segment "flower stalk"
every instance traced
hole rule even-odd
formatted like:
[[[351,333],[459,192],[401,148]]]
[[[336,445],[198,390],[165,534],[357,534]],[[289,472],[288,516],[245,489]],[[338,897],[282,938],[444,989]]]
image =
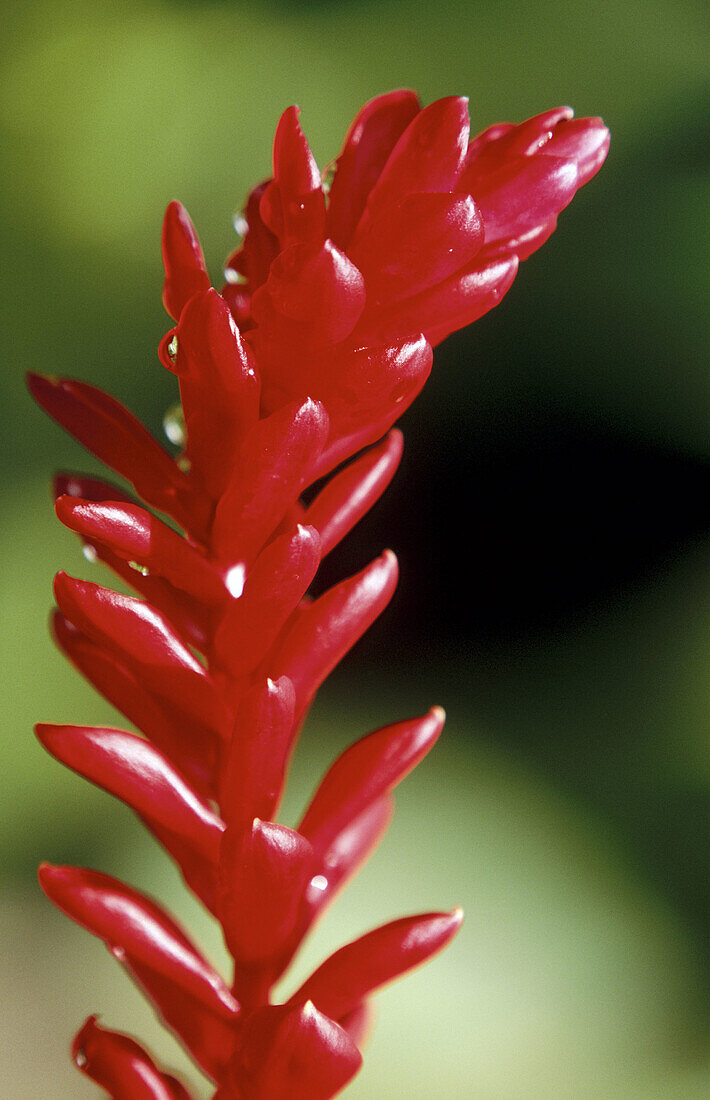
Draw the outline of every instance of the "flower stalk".
[[[392,816],[392,791],[434,746],[444,723],[442,709],[371,732],[346,750],[327,771],[296,829],[279,823],[279,806],[297,739],[318,687],[387,605],[397,584],[397,562],[390,551],[314,600],[308,594],[321,562],[385,491],[401,460],[402,436],[393,426],[429,377],[434,346],[496,305],[511,286],[519,265],[554,231],[558,214],[605,160],[609,134],[599,119],[575,120],[565,107],[516,125],[498,124],[469,141],[467,100],[451,96],[422,109],[413,92],[384,94],[360,110],[326,188],[292,106],[275,131],[273,177],[250,192],[240,224],[243,238],[227,262],[223,287],[213,290],[195,230],[182,206],[171,202],[163,225],[164,303],[175,323],[159,346],[160,362],[178,378],[181,411],[168,426],[181,454],[170,456],[122,405],[86,383],[30,375],[29,386],[40,406],[131,487],[73,474],[56,477],[56,513],[90,552],[136,592],[133,597],[60,573],[55,580],[54,640],[72,663],[139,732],[73,725],[38,725],[36,735],[54,757],[131,807],[177,864],[188,887],[220,924],[235,970],[229,980],[218,974],[187,935],[157,903],[108,875],[85,869],[44,865],[39,882],[54,903],[108,946],[214,1086],[214,1100],[327,1100],[342,1090],[360,1068],[373,993],[445,946],[461,926],[461,910],[408,916],[375,929],[331,955],[283,1005],[271,1004],[271,992],[309,931],[383,838]],[[127,1036],[103,1029],[90,1017],[72,1048],[77,1067],[118,1100],[185,1100],[190,1091]]]

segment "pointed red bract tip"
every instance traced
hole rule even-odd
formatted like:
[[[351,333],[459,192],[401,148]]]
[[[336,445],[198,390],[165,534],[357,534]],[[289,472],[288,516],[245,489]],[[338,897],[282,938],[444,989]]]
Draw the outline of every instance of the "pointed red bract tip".
[[[172,201],[167,208],[163,225],[162,248],[165,271],[163,299],[167,312],[177,321],[184,306],[195,293],[207,289],[210,284],[201,247],[196,232],[187,212],[180,202]]]

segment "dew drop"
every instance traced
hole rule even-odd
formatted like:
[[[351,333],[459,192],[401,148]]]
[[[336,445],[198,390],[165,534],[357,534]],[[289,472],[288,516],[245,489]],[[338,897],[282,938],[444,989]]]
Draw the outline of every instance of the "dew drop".
[[[131,560],[128,563],[130,568],[144,577],[150,576],[150,572],[148,568],[135,561]]]
[[[167,345],[167,351],[170,358],[174,360],[177,356],[178,352],[178,339],[175,333],[170,340]]]
[[[83,1069],[88,1063],[88,1059],[86,1054],[83,1048],[79,1048],[76,1052],[74,1056],[74,1060],[75,1064],[79,1069]]]
[[[243,238],[247,235],[249,228],[248,222],[241,212],[237,212],[233,217],[233,227],[236,233],[239,237]]]
[[[337,166],[337,159],[333,159],[327,164],[323,170],[321,178],[321,183],[324,194],[328,196],[332,186],[333,181],[335,177]]]
[[[402,402],[410,391],[410,382],[406,380],[403,380],[396,385],[391,392],[390,398],[394,404],[398,404]]]
[[[323,875],[318,873],[310,882],[311,889],[312,888],[322,892],[328,888],[328,879]]]
[[[170,442],[176,446],[184,446],[186,439],[186,434],[184,414],[181,404],[177,403],[169,408],[163,419],[163,427],[165,434]]]
[[[237,599],[240,598],[243,592],[245,580],[245,564],[240,562],[232,566],[226,573],[224,577],[224,583],[233,598]]]
[[[176,460],[176,464],[180,470],[184,473],[190,473],[192,466],[191,461],[184,455],[180,455]]]
[[[82,553],[85,559],[92,564],[96,563],[98,559],[97,549],[91,544],[85,543],[82,548]]]
[[[120,946],[116,945],[112,945],[109,949],[111,953],[116,960],[121,963],[125,962],[126,958],[126,952],[124,948]]]
[[[237,285],[245,283],[246,279],[237,271],[234,268],[226,267],[223,272],[224,278],[227,283],[231,285]]]

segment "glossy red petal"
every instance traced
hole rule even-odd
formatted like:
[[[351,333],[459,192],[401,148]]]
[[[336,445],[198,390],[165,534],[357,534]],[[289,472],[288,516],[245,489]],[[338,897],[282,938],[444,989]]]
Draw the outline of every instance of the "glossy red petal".
[[[367,436],[364,445],[378,439],[404,411],[420,391],[429,375],[432,364],[432,351],[424,336],[409,333],[405,339],[389,340],[387,346],[363,346],[330,358],[330,371],[324,370],[314,385],[315,391],[328,409],[331,423],[331,441],[365,429]],[[386,427],[380,430],[381,419],[385,417]],[[373,435],[373,425],[377,425],[378,434]]]
[[[185,715],[155,698],[117,656],[109,653],[93,642],[57,611],[52,618],[52,628],[56,643],[83,676],[118,710],[150,739],[183,774],[201,797],[214,797],[216,782],[215,775],[218,756],[218,743],[216,734],[202,723],[187,719]]]
[[[304,521],[318,530],[321,542],[321,558],[328,554],[369,510],[388,486],[400,462],[403,446],[402,433],[395,429],[380,444],[345,468],[328,482],[305,512]]]
[[[398,139],[420,110],[419,99],[413,91],[399,90],[374,98],[358,112],[347,134],[330,189],[327,216],[327,233],[337,246],[343,248],[347,246],[362,215],[369,195]]]
[[[327,414],[321,403],[309,399],[288,405],[257,423],[247,436],[234,469],[231,481],[217,507],[212,533],[212,542],[216,555],[227,564],[252,561],[285,513],[314,476],[314,468],[327,437],[329,422]]]
[[[364,1001],[338,1021],[339,1025],[347,1032],[358,1047],[362,1051],[367,1043],[375,1021],[375,1010],[373,1002]]]
[[[234,1070],[234,1078],[239,1090],[236,1095],[248,1100],[329,1100],[340,1092],[359,1070],[362,1062],[361,1054],[345,1030],[321,1013],[310,1003],[297,1006],[271,1006],[254,1013],[245,1026],[242,1044]]]
[[[185,476],[170,457],[133,415],[118,402],[94,387],[74,380],[50,378],[30,373],[28,377],[28,386],[34,398],[42,408],[91,452],[134,485],[138,493],[152,505],[172,515],[180,522],[187,521],[186,502],[191,493]]]
[[[207,289],[210,284],[201,247],[195,229],[184,207],[178,201],[172,201],[167,208],[163,224],[162,247],[165,275],[163,300],[166,311],[177,321],[185,304],[194,294]]]
[[[216,865],[224,825],[205,800],[199,798],[161,752],[136,735],[112,728],[65,725],[38,724],[35,731],[44,747],[67,766],[123,801],[149,822],[153,822],[175,834],[203,857]]]
[[[72,1045],[72,1055],[76,1065],[83,1073],[109,1092],[113,1100],[191,1100],[191,1095],[183,1085],[174,1078],[160,1071],[145,1050],[129,1036],[101,1028],[97,1025],[95,1016],[90,1016],[76,1036]]]
[[[314,855],[311,845],[298,833],[281,825],[255,819],[249,829],[228,826],[222,841],[219,869],[218,911],[227,944],[238,966],[251,968],[264,965],[278,956],[294,928],[306,885],[313,873]]]
[[[267,180],[256,186],[249,194],[243,216],[243,243],[227,260],[226,269],[233,271],[246,280],[248,293],[251,293],[265,282],[269,272],[270,266],[280,250],[278,239],[264,223],[260,210],[261,198],[271,181]]]
[[[591,118],[575,119],[567,118],[555,127],[550,141],[543,151],[546,154],[573,160],[576,164],[578,173],[577,185],[582,186],[594,176],[603,163],[608,152],[610,141],[609,131],[600,118]]]
[[[281,241],[282,246],[323,236],[325,225],[325,202],[319,170],[298,121],[299,108],[293,105],[283,113],[276,129],[273,152],[274,179],[265,189],[260,205],[261,216],[268,227]]]
[[[266,660],[271,677],[287,675],[293,683],[296,693],[298,714],[306,707],[324,679],[387,605],[396,587],[398,571],[396,557],[391,551],[387,551],[362,571],[332,588],[317,600],[300,615]]]
[[[294,532],[277,537],[262,551],[247,577],[243,593],[238,599],[230,601],[214,638],[213,656],[219,666],[235,676],[247,675],[255,669],[277,637],[286,620],[298,604],[315,576],[320,560],[320,539],[315,528],[298,525]]]
[[[253,317],[260,327],[258,341],[266,343],[266,349],[280,340],[305,340],[314,345],[339,343],[351,332],[365,305],[365,284],[361,273],[351,260],[330,241],[298,243],[286,248],[273,263],[265,287],[253,300]]]
[[[135,500],[117,486],[102,479],[95,478],[85,475],[66,472],[60,472],[55,475],[53,482],[53,490],[55,499],[63,495],[75,498],[80,498],[96,502],[108,501],[118,501],[126,503],[135,504]]]
[[[461,328],[482,316],[497,304],[511,286],[517,272],[518,260],[516,255],[504,254],[485,259],[482,252],[475,260],[471,268],[455,274],[428,290],[394,305],[382,317],[362,322],[363,338],[369,340],[383,339],[387,333],[393,339],[402,338],[413,331],[416,324],[420,324],[427,340],[433,345],[441,341],[448,334]]]
[[[182,987],[150,967],[137,962],[135,958],[127,956],[122,962],[125,969],[151,1003],[161,1021],[172,1030],[191,1056],[214,1081],[220,1079],[236,1047],[242,1017],[236,1014],[228,1020],[211,1010],[184,991]]]
[[[414,193],[403,197],[371,219],[365,232],[358,233],[350,249],[350,256],[364,276],[367,289],[368,315],[376,308],[387,309],[390,303],[409,297],[438,283],[470,262],[483,243],[484,231],[480,213],[470,195]]]
[[[387,793],[415,767],[434,745],[443,727],[445,715],[441,707],[434,707],[426,716],[384,727],[356,742],[339,757],[327,772],[299,826],[299,831],[312,842],[317,851],[324,852],[345,826],[362,812],[368,805]]]
[[[388,793],[369,804],[347,823],[325,849],[320,849],[320,873],[313,878],[306,893],[307,923],[311,923],[334,899],[337,895],[357,873],[380,843],[390,825],[394,812],[394,801]]]
[[[301,1004],[309,999],[326,1015],[339,1019],[357,1007],[363,998],[390,981],[425,961],[448,943],[460,928],[463,918],[462,909],[455,909],[450,913],[435,913],[403,918],[378,928],[340,949],[327,959],[292,997],[288,1004]]]
[[[61,612],[84,633],[97,643],[105,645],[132,667],[139,669],[145,686],[175,702],[188,713],[218,729],[224,728],[228,715],[209,675],[159,612],[143,601],[116,593],[93,583],[80,581],[60,572],[55,580],[55,595]]]
[[[483,217],[486,244],[519,236],[550,220],[569,204],[579,185],[577,169],[574,161],[546,155],[542,156],[516,158],[488,176],[474,193]]]
[[[225,767],[221,775],[220,804],[223,818],[228,824],[243,828],[250,826],[254,818],[269,820],[274,814],[279,802],[284,781],[285,768],[292,740],[295,712],[295,692],[291,681],[285,676],[275,681],[269,679],[253,686],[240,703]]]
[[[459,189],[474,192],[485,183],[487,177],[506,163],[522,156],[532,156],[544,150],[559,122],[573,117],[573,111],[567,107],[559,107],[533,117],[518,125],[502,124],[491,127],[469,144],[465,163],[459,182]]]
[[[259,418],[260,381],[252,353],[243,340],[226,303],[214,289],[193,297],[183,311],[176,331],[177,345],[176,362],[187,434],[186,456],[212,496],[217,498],[225,488],[239,448],[247,432]],[[215,447],[215,439],[220,439],[220,445]]]
[[[218,571],[195,547],[169,527],[144,509],[134,504],[111,500],[97,503],[74,497],[65,496],[59,498],[55,506],[59,520],[91,542],[98,540],[128,562],[135,562],[149,571],[163,577],[173,586],[208,604],[223,603],[227,595],[223,580]]]
[[[206,1007],[230,1022],[238,1012],[238,1005],[223,980],[201,955],[175,922],[152,901],[110,876],[79,868],[54,866],[43,864],[39,873],[40,883],[47,896],[70,917],[93,934],[104,940],[121,962],[123,953],[175,982],[186,992]]]
[[[466,97],[448,97],[436,101],[419,112],[398,140],[370,194],[360,227],[367,224],[370,218],[405,195],[414,192],[449,192],[455,188],[466,154],[469,136],[468,101]]]

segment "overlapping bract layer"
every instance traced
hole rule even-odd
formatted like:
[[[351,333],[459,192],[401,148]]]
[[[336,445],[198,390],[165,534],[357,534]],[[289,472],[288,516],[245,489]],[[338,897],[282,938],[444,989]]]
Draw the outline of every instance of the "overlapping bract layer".
[[[234,964],[234,982],[227,984],[171,918],[154,902],[108,876],[87,870],[45,866],[39,875],[45,892],[67,913],[105,942],[216,1086],[215,1100],[326,1100],[341,1090],[358,1070],[372,992],[444,946],[460,927],[460,910],[409,917],[374,930],[332,955],[283,1006],[269,1005],[269,993],[311,926],[381,839],[392,815],[391,791],[434,745],[443,724],[443,711],[382,728],[347,749],[326,774],[296,830],[275,820],[297,734],[319,685],[388,603],[397,581],[397,563],[391,551],[311,602],[307,594],[321,560],[372,506],[396,472],[403,442],[392,424],[420,390],[431,368],[432,345],[495,306],[512,282],[519,263],[554,231],[557,214],[603,162],[609,136],[599,120],[574,120],[566,107],[517,125],[496,126],[469,142],[466,100],[450,97],[421,110],[412,92],[395,92],[366,104],[351,127],[329,188],[325,187],[292,107],[281,117],[274,143],[274,175],[247,198],[242,244],[228,260],[223,290],[212,290],[197,236],[183,207],[171,203],[164,223],[165,305],[177,323],[161,343],[160,359],[178,378],[184,424],[183,454],[171,458],[120,404],[84,383],[31,376],[31,392],[53,417],[133,486],[143,503],[107,481],[64,475],[56,479],[57,515],[138,597],[58,574],[54,636],[70,660],[144,736],[104,727],[39,725],[38,737],[57,758],[132,807],[177,863],[188,886],[221,923]],[[76,1037],[76,1064],[119,1100],[182,1100],[189,1093],[129,1038],[100,1028],[92,1017]],[[356,454],[309,501],[302,504],[302,492]]]

